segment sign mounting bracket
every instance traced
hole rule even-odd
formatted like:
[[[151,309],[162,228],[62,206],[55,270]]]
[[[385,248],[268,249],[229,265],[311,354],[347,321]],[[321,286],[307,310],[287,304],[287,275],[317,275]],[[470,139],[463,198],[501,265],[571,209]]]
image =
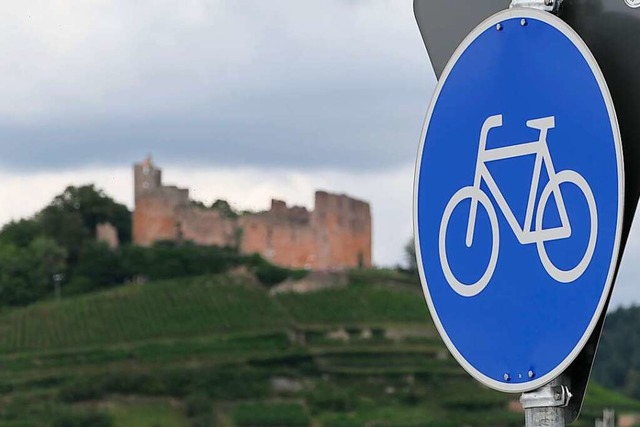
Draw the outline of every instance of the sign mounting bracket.
[[[512,0],[509,8],[524,7],[531,8],[553,13],[557,15],[562,0]]]

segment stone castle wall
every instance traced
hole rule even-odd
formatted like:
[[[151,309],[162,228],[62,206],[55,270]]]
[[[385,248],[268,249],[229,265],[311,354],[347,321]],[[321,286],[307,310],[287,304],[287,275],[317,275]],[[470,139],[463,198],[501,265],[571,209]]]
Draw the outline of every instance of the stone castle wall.
[[[97,224],[96,229],[96,240],[99,242],[103,242],[107,244],[111,249],[115,249],[119,247],[119,241],[118,232],[117,228],[110,223],[106,222]]]
[[[297,268],[310,268],[318,270],[334,270],[361,266],[368,267],[372,265],[371,242],[371,217],[369,204],[346,196],[319,191],[315,195],[315,209],[310,211],[303,207],[288,207],[284,201],[273,200],[269,211],[235,217],[229,217],[219,210],[196,206],[190,201],[188,190],[162,185],[161,172],[148,160],[134,166],[135,209],[133,216],[133,239],[135,244],[148,246],[160,240],[181,241],[192,241],[198,244],[238,247],[243,254],[259,253],[266,259],[278,265]]]

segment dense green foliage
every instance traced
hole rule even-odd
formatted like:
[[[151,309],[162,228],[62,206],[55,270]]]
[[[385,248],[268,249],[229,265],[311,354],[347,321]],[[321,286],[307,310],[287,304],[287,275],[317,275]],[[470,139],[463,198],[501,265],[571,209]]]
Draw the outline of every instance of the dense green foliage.
[[[222,273],[241,265],[253,266],[258,258],[239,255],[236,251],[230,248],[223,248],[211,246],[199,246],[188,243],[180,245],[170,242],[160,242],[151,247],[144,247],[128,245],[112,250],[103,243],[95,242],[86,245],[76,266],[69,288],[72,293],[85,292],[141,279],[146,280],[158,280],[183,277]]]
[[[135,285],[118,288],[106,294],[92,294],[73,299],[64,299],[58,303],[39,303],[22,310],[10,311],[0,315],[0,352],[15,352],[29,350],[42,350],[114,343],[163,337],[182,337],[210,333],[267,331],[280,329],[286,323],[286,316],[278,304],[257,286],[234,285],[217,277],[187,280],[156,282],[147,286]]]
[[[417,276],[418,274],[418,267],[415,248],[415,244],[414,239],[409,240],[404,247],[406,267],[406,271],[411,274]]]
[[[112,415],[114,427],[208,427],[216,426],[215,422],[204,425],[197,425],[193,423],[189,423],[185,418],[183,409],[172,400],[153,400],[121,399],[113,398],[102,402],[109,406],[109,414]]]
[[[218,199],[212,203],[211,206],[208,206],[202,202],[193,200],[191,201],[191,205],[202,209],[210,209],[219,211],[222,216],[228,218],[234,219],[239,217],[240,214],[225,200]]]
[[[224,217],[231,218],[236,218],[240,215],[229,205],[229,203],[225,200],[218,199],[212,204],[211,209],[218,210]]]
[[[54,293],[54,285],[61,285],[64,295],[85,293],[126,283],[223,273],[237,267],[242,266],[255,273],[259,281],[268,286],[273,286],[289,278],[299,278],[307,272],[286,269],[271,264],[257,255],[245,256],[238,253],[240,235],[236,236],[238,242],[234,247],[228,248],[195,245],[188,242],[178,245],[172,242],[160,242],[149,248],[131,245],[131,212],[123,205],[116,202],[100,190],[91,185],[76,187],[70,186],[47,206],[32,218],[8,223],[0,231],[0,305],[25,305],[48,297]],[[104,243],[95,240],[96,225],[106,222],[116,227],[121,245],[116,249],[111,249]],[[218,210],[225,216],[232,218],[239,216],[226,201],[218,200],[209,208]]]
[[[298,404],[284,403],[273,403],[269,404],[257,403],[237,405],[233,413],[233,418],[236,426],[241,427],[304,427],[309,425],[310,419],[304,407]]]
[[[113,262],[105,252],[96,248],[95,233],[97,224],[108,221],[116,227],[121,241],[128,242],[131,238],[131,215],[126,206],[119,204],[92,185],[77,187],[70,186],[62,193],[54,198],[52,202],[32,218],[8,223],[0,231],[0,305],[24,305],[46,297],[54,292],[54,284],[67,283],[75,276],[77,267],[92,262],[90,269],[99,268],[100,282],[110,282],[121,281],[123,277],[112,277]]]
[[[603,333],[599,346],[598,355],[593,374],[594,378],[603,385],[616,389],[636,398],[640,398],[640,336],[637,332],[640,328],[640,307],[618,308],[607,316]]]
[[[235,249],[215,246],[202,246],[186,243],[179,245],[172,242],[159,242],[151,247],[127,245],[114,250],[110,249],[103,243],[93,242],[85,246],[68,287],[69,293],[83,293],[128,282],[143,280],[156,280],[224,273],[241,266],[254,273],[261,283],[268,286],[273,286],[289,278],[299,278],[307,273],[303,270],[293,270],[272,265],[257,254],[247,256],[239,254]]]
[[[65,267],[66,252],[51,239],[44,237],[37,237],[24,246],[19,246],[11,244],[0,244],[0,303],[7,305],[24,305],[35,301],[52,292],[54,283],[54,275],[64,273]]]
[[[208,395],[201,393],[196,393],[185,397],[185,408],[187,417],[190,419],[194,427],[206,427],[214,424],[212,402]]]
[[[80,412],[80,413],[68,411],[61,414],[56,415],[53,420],[53,427],[113,427],[113,422],[110,416],[106,414],[97,412]]]
[[[276,285],[282,282],[288,278],[291,274],[291,270],[277,266],[266,263],[262,263],[256,267],[256,276],[260,282],[268,286]]]
[[[15,246],[22,248],[27,247],[34,240],[43,234],[43,227],[41,223],[32,219],[22,219],[18,221],[13,221],[6,224],[3,227],[0,231],[0,245],[4,246],[8,245]]]
[[[78,187],[69,186],[35,217],[41,222],[47,234],[54,237],[61,244],[64,240],[71,242],[67,249],[71,251],[82,246],[83,239],[94,236],[97,225],[101,223],[109,222],[117,229],[120,242],[127,243],[131,241],[131,213],[126,206],[116,202],[101,190],[97,189],[92,185],[86,185]]]
[[[517,396],[494,392],[480,386],[462,371],[443,346],[429,320],[418,287],[391,271],[360,271],[351,273],[351,285],[303,294],[270,294],[266,288],[253,283],[245,273],[239,273],[136,284],[0,312],[0,427],[74,425],[126,427],[283,426],[474,426],[522,426],[522,414],[507,408],[517,404]],[[639,402],[591,384],[580,425],[591,425],[604,406],[616,408],[619,412],[640,411]]]

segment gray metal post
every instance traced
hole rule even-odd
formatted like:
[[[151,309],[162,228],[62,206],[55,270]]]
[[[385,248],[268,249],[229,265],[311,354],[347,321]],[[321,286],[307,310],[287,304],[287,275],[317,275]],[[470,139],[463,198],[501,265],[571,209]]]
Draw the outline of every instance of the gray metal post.
[[[522,394],[520,400],[525,411],[525,427],[565,427],[565,408],[568,404],[571,397],[568,387],[562,384],[562,380],[560,376],[546,385],[533,391]]]
[[[537,9],[542,10],[553,13],[557,13],[562,0],[512,0],[509,8],[520,7],[525,7]]]

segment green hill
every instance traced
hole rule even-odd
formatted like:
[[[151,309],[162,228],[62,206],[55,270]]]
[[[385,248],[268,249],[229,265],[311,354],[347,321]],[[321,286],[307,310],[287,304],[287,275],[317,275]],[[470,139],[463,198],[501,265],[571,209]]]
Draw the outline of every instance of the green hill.
[[[104,345],[167,337],[185,337],[209,334],[240,333],[256,333],[274,330],[283,330],[288,324],[286,312],[259,287],[229,284],[229,279],[224,277],[212,277],[172,281],[157,282],[142,286],[127,286],[104,292],[63,300],[59,303],[53,302],[38,303],[24,309],[8,311],[0,315],[0,353],[19,352],[30,350],[49,350],[91,345]]]
[[[417,285],[391,273],[371,272],[352,276],[350,285],[301,294],[281,293],[273,295],[247,278],[230,275],[147,283],[4,311],[0,317],[0,426],[112,426],[116,427],[245,426],[522,426],[523,414],[518,412],[517,395],[502,394],[482,388],[457,366],[437,336]],[[620,412],[640,412],[638,402],[592,384],[580,425],[591,425],[604,407],[614,407]]]
[[[603,385],[623,392],[635,398],[640,400],[640,337],[637,332],[640,327],[640,307],[633,306],[619,308],[608,315],[600,342],[599,353],[594,369],[594,377]]]

